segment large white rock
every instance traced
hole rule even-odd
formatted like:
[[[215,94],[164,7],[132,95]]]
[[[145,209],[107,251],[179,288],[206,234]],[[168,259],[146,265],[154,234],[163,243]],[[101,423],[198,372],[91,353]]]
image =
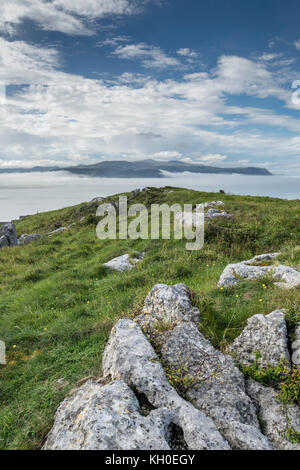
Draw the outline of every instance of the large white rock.
[[[170,450],[167,440],[168,425],[172,423],[172,413],[166,409],[154,410],[147,416],[141,416],[139,403],[133,391],[122,381],[113,381],[109,385],[103,386],[91,380],[63,401],[56,413],[54,425],[47,438],[42,450]]]
[[[264,450],[271,449],[271,445],[260,430],[255,407],[250,398],[246,395],[244,376],[235,365],[233,359],[216,350],[209,341],[205,339],[194,323],[182,322],[167,335],[161,350],[161,355],[165,365],[175,370],[182,370],[190,379],[190,384],[187,395],[192,404],[212,419],[223,436],[229,443],[233,449]]]
[[[145,300],[142,312],[142,316],[147,320],[151,322],[158,320],[167,323],[172,323],[180,321],[193,321],[197,322],[200,321],[200,311],[192,306],[189,288],[184,284],[179,284],[171,286],[163,284],[157,284],[150,292]]]
[[[282,265],[277,265],[258,266],[253,264],[257,263],[261,263],[272,260],[277,257],[281,253],[271,253],[267,254],[259,255],[249,260],[233,264],[229,264],[224,270],[219,280],[218,285],[220,287],[230,287],[239,284],[243,280],[252,280],[257,279],[269,274],[278,282],[275,284],[282,288],[292,288],[300,285],[300,272],[290,267]]]
[[[249,367],[255,360],[256,356],[256,351],[260,353],[259,363],[260,367],[266,367],[269,365],[276,366],[282,359],[290,364],[290,355],[288,349],[288,344],[287,331],[284,312],[277,310],[266,316],[259,314],[248,319],[247,325],[241,334],[230,346],[228,351],[236,357],[237,361]]]
[[[277,393],[274,389],[265,387],[253,381],[249,381],[247,384],[247,392],[249,395],[256,403],[260,419],[263,424],[265,434],[276,450],[300,450],[300,444],[292,444],[287,438],[286,433],[287,429],[292,428],[300,433],[300,408],[295,405],[283,405],[277,401]]]
[[[192,405],[181,398],[167,380],[164,371],[154,350],[135,321],[124,319],[118,322],[112,330],[111,335],[103,356],[102,370],[105,377],[110,377],[114,380],[122,380],[131,388],[146,396],[151,405],[158,409],[163,407],[173,412],[173,422],[182,429],[185,441],[189,449],[193,450],[210,449],[221,449],[225,450],[230,448],[228,444],[219,433],[212,420],[206,416]]]
[[[116,271],[121,271],[121,272],[133,269],[134,265],[138,262],[142,260],[143,256],[143,254],[141,254],[139,258],[131,258],[129,254],[125,254],[125,255],[120,256],[113,259],[105,263],[104,262],[104,266]]]

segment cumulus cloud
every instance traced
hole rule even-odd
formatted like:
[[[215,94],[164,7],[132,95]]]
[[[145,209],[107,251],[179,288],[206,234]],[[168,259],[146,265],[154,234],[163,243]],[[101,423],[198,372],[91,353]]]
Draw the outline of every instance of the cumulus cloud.
[[[40,28],[50,31],[56,31],[71,35],[90,35],[94,33],[93,20],[95,20],[114,15],[132,15],[140,12],[143,7],[149,0],[10,0],[8,1],[2,1],[0,5],[0,31],[7,32],[12,35],[20,24],[26,19],[31,20],[38,24]]]
[[[294,165],[300,154],[299,119],[263,107],[235,106],[229,104],[228,97],[243,95],[262,99],[275,97],[284,107],[290,98],[290,92],[281,84],[281,77],[265,63],[236,56],[222,56],[213,70],[186,75],[182,78],[161,80],[129,74],[120,77],[112,83],[61,72],[59,55],[54,48],[40,48],[21,41],[0,40],[0,79],[18,85],[13,92],[8,93],[6,105],[0,107],[0,156],[7,161],[40,161],[65,162],[94,161],[104,158],[119,158],[136,159],[142,155],[159,159],[186,159],[187,154],[192,161],[201,161],[206,164],[229,161],[229,156],[241,159],[275,159],[280,155],[286,155],[288,165]],[[129,56],[139,53],[144,61],[143,48],[127,52]],[[269,127],[269,132],[261,132],[260,124]],[[275,129],[290,131],[285,134]]]

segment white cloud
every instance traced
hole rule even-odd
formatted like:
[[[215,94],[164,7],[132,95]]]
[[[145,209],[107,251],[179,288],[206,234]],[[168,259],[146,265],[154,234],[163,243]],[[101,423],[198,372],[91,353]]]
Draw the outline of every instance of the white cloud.
[[[131,40],[130,36],[128,36],[122,35],[124,36],[120,36],[110,37],[101,42],[100,42],[96,44],[100,47],[105,46],[110,46],[114,47],[121,43],[128,42]]]
[[[40,82],[47,83],[49,77],[49,73],[54,71],[59,65],[59,59],[58,52],[52,48],[41,48],[27,43],[23,41],[7,41],[0,37],[0,79],[8,84],[28,84]]]
[[[122,59],[129,59],[127,60],[141,59],[144,67],[151,68],[180,67],[180,63],[178,59],[167,55],[158,47],[153,46],[143,43],[137,44],[128,44],[125,46],[119,46],[112,54]]]
[[[0,40],[0,79],[11,83],[28,85],[7,96],[7,105],[0,107],[0,157],[6,161],[27,162],[65,162],[94,161],[103,158],[120,158],[135,159],[145,156],[149,158],[186,160],[188,154],[190,161],[229,164],[230,159],[248,160],[250,155],[252,163],[261,161],[282,160],[281,155],[286,155],[286,166],[294,167],[300,154],[299,119],[261,107],[235,106],[228,105],[228,97],[243,94],[260,98],[276,97],[284,107],[290,94],[282,84],[279,76],[265,64],[240,57],[222,56],[215,69],[208,72],[187,75],[182,79],[156,80],[150,77],[128,74],[120,76],[112,83],[60,72],[60,57],[54,48],[40,48],[21,41]],[[261,124],[270,126],[268,132],[259,130]],[[290,130],[288,134],[276,132],[278,128]]]
[[[194,58],[197,57],[198,54],[196,52],[192,51],[188,48],[182,48],[178,50],[177,49],[177,54],[184,57]]]
[[[226,155],[218,154],[209,154],[198,158],[197,160],[211,164],[211,163],[215,163],[224,161],[228,158]]]
[[[183,155],[179,152],[175,151],[160,151],[162,152],[158,152],[148,155],[147,154],[147,158],[155,159],[160,160],[166,160],[181,159]]]
[[[300,39],[294,42],[294,46],[295,46],[297,50],[300,50]]]
[[[119,58],[131,60],[141,59],[144,67],[149,68],[181,67],[180,61],[173,57],[167,55],[158,47],[153,46],[142,43],[137,44],[129,44],[124,46],[120,46],[112,53]]]
[[[13,34],[16,28],[26,19],[31,20],[38,24],[41,29],[52,31],[57,31],[71,35],[89,35],[93,34],[94,29],[92,21],[114,15],[132,15],[140,12],[142,8],[149,0],[12,0],[6,1],[1,1],[0,8],[0,30]]]

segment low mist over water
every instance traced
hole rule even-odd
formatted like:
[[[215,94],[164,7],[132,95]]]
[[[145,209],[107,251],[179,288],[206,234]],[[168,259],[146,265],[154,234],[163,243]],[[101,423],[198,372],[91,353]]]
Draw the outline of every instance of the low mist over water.
[[[62,208],[90,200],[97,196],[106,196],[148,186],[162,187],[167,186],[181,187],[203,191],[217,192],[221,189],[233,194],[275,197],[289,199],[300,199],[300,177],[274,176],[270,177],[258,176],[199,174],[174,174],[158,179],[126,179],[78,177],[64,172],[54,172],[56,173],[0,174],[0,221],[7,221],[19,218],[20,216]]]

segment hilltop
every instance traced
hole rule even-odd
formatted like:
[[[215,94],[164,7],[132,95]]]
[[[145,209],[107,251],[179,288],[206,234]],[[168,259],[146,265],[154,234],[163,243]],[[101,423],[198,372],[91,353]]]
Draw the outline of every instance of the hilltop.
[[[201,251],[186,252],[184,240],[99,240],[95,234],[97,202],[84,203],[70,208],[35,215],[16,222],[17,235],[39,233],[42,237],[29,244],[0,250],[1,277],[0,284],[0,339],[7,343],[7,366],[0,366],[0,447],[4,449],[25,449],[40,448],[52,426],[57,407],[73,388],[85,378],[91,376],[99,377],[102,356],[113,325],[120,319],[127,317],[133,319],[141,315],[144,302],[152,288],[157,284],[175,285],[184,283],[189,287],[192,306],[201,313],[197,327],[214,348],[224,352],[242,332],[249,318],[257,314],[267,315],[279,309],[285,313],[290,343],[293,339],[295,327],[300,321],[300,288],[280,289],[273,278],[267,274],[263,278],[251,280],[239,278],[235,287],[217,287],[220,277],[228,264],[249,260],[263,253],[281,253],[276,259],[263,262],[265,266],[283,264],[300,271],[300,223],[299,202],[268,198],[223,195],[167,187],[158,189],[152,188],[129,195],[131,202],[146,204],[161,203],[197,204],[223,199],[226,211],[234,217],[213,219],[206,226],[204,247]],[[121,273],[109,269],[104,264],[126,253],[133,258],[145,253],[133,269]],[[260,368],[243,369],[247,377],[269,383]],[[294,429],[290,429],[290,439],[298,442],[299,437]],[[174,384],[179,379],[170,372],[168,379]],[[161,324],[160,334],[167,327]],[[108,199],[117,202],[117,196]]]

